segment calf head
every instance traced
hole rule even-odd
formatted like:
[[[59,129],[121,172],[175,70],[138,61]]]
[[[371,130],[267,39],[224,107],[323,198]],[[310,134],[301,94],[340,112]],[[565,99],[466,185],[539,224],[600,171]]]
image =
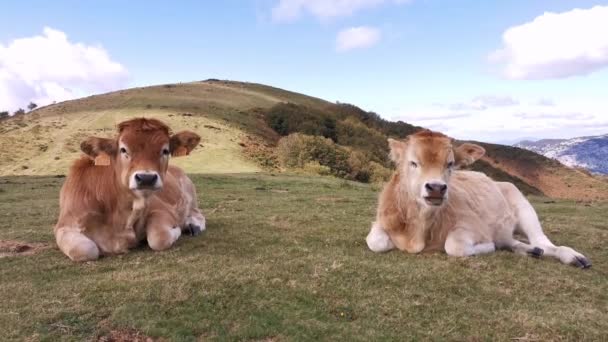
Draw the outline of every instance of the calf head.
[[[447,200],[449,191],[449,181],[453,170],[473,163],[485,154],[485,150],[478,145],[467,143],[454,147],[453,140],[442,134],[428,130],[424,130],[409,136],[403,141],[389,139],[390,157],[396,164],[401,177],[402,186],[406,187],[407,191],[414,196],[418,202],[426,206],[440,206]]]
[[[138,118],[123,122],[118,125],[118,136],[114,139],[91,137],[81,143],[81,150],[95,160],[97,164],[109,165],[113,167],[121,185],[131,191],[137,196],[147,196],[163,188],[163,181],[167,171],[170,156],[180,156],[189,154],[200,142],[200,136],[193,132],[185,131],[170,135],[169,127],[160,121],[155,119]]]

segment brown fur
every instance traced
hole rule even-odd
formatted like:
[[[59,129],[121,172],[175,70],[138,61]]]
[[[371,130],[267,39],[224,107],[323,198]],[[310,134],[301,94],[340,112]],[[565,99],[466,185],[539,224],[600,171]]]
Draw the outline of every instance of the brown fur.
[[[118,124],[118,136],[114,139],[90,137],[81,144],[82,150],[87,154],[74,162],[60,193],[60,214],[55,230],[58,245],[62,251],[72,259],[80,261],[95,259],[100,255],[124,253],[147,237],[150,247],[160,250],[169,248],[179,234],[171,229],[188,228],[193,221],[200,222],[204,226],[204,218],[198,208],[195,187],[180,168],[168,166],[168,156],[164,156],[162,150],[173,140],[177,141],[171,149],[185,148],[189,152],[201,141],[199,136],[191,132],[182,132],[170,138],[168,126],[156,119],[134,119]],[[139,192],[129,188],[129,180],[135,170],[152,170],[159,173],[163,187],[156,191]],[[94,159],[106,154],[111,162],[106,166],[95,165]],[[119,150],[120,143],[129,148],[129,157],[122,156]],[[183,146],[179,141],[190,138],[190,145]]]

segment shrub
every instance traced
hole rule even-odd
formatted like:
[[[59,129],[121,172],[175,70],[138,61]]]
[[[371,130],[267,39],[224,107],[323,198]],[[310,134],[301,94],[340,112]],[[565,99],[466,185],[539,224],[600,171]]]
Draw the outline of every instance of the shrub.
[[[266,120],[268,125],[280,135],[285,136],[294,133],[301,133],[309,135],[318,135],[336,141],[336,123],[334,119],[326,113],[304,106],[288,103],[279,103],[271,108],[266,114]]]
[[[348,162],[351,170],[348,179],[369,183],[382,183],[388,180],[392,174],[392,169],[371,159],[368,153],[364,153],[356,150],[351,152]]]
[[[404,138],[422,128],[400,121],[394,122],[383,119],[377,113],[365,111],[358,107],[347,103],[337,103],[329,106],[327,110],[332,112],[341,119],[354,118],[366,125],[368,127],[376,130],[385,135],[393,137]]]
[[[314,173],[325,172],[318,167],[329,168],[330,173],[339,177],[364,182],[380,183],[390,178],[392,165],[388,157],[388,149],[387,136],[404,137],[416,130],[414,126],[399,122],[395,123],[384,120],[374,113],[364,111],[355,106],[346,104],[332,104],[320,109],[288,103],[274,105],[265,115],[266,121],[270,127],[280,135],[284,136],[279,142],[277,153],[278,162],[282,167],[304,169]]]
[[[9,112],[7,111],[1,111],[0,114],[0,119],[3,119],[8,117],[9,116]]]
[[[331,169],[327,166],[322,165],[317,161],[310,161],[305,164],[303,168],[305,172],[324,176],[331,175]]]
[[[337,141],[340,145],[353,147],[361,150],[366,151],[368,159],[384,164],[388,163],[388,145],[386,136],[385,136],[377,131],[368,127],[359,121],[353,118],[347,118],[347,119],[339,122],[337,128]]]
[[[14,112],[13,115],[16,116],[25,114],[25,113],[24,109],[20,108]]]
[[[369,181],[369,182],[374,184],[383,183],[389,180],[392,175],[393,171],[391,168],[388,168],[378,163],[371,161],[370,166],[371,175]]]
[[[330,139],[317,136],[312,136],[296,133],[280,139],[277,148],[277,155],[279,162],[283,167],[304,169],[307,163],[315,162],[330,169],[331,174],[341,177],[346,177],[350,172],[350,168],[348,162],[349,155],[347,150],[337,145]]]
[[[278,144],[276,151],[278,162],[282,167],[303,170],[309,173],[324,175],[332,175],[351,180],[379,183],[387,180],[391,174],[391,170],[380,163],[373,161],[369,153],[360,150],[347,148],[337,145],[330,139],[317,136],[312,136],[295,133],[281,139]]]
[[[27,107],[29,111],[31,111],[37,108],[39,106],[33,102],[30,102],[28,106]]]
[[[362,182],[369,182],[371,175],[371,171],[369,167],[370,160],[364,153],[357,151],[352,151],[348,159],[348,163],[350,168],[350,172],[348,176],[348,179],[354,180]]]

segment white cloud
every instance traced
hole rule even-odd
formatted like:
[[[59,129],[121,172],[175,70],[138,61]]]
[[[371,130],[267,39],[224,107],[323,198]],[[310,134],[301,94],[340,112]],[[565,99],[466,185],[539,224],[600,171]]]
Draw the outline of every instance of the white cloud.
[[[503,48],[492,53],[489,57],[490,61],[497,63],[504,64],[504,77],[511,79],[555,79],[588,74],[608,66],[608,6],[596,6],[589,9],[576,9],[561,13],[546,13],[525,24],[509,28],[503,35]]]
[[[555,102],[551,99],[546,98],[542,98],[538,100],[536,104],[540,106],[555,106]]]
[[[275,21],[292,21],[298,19],[303,13],[307,12],[320,19],[327,19],[331,18],[351,15],[358,11],[369,8],[373,8],[386,3],[391,3],[398,4],[410,2],[410,0],[279,0],[278,4],[272,9],[272,16]]]
[[[485,110],[489,108],[498,107],[503,107],[514,106],[519,104],[519,102],[511,97],[507,96],[482,95],[474,98],[470,101],[465,103],[458,103],[447,105],[448,109],[456,111],[461,110],[473,110],[478,111]]]
[[[520,101],[513,99],[516,104],[487,108],[483,110],[472,108],[454,108],[448,105],[433,105],[404,108],[389,117],[393,120],[399,120],[420,126],[437,130],[459,139],[492,142],[518,141],[533,138],[537,139],[548,138],[567,138],[605,134],[608,132],[608,112],[608,99],[601,99],[582,98],[573,100],[561,99],[559,106],[549,106],[532,101]]]
[[[354,49],[368,48],[376,44],[381,39],[381,33],[379,29],[365,26],[358,27],[354,27],[342,30],[338,34],[336,40],[336,50],[342,52]]]
[[[0,110],[13,110],[19,107],[25,107],[31,101],[43,106],[54,101],[62,101],[97,92],[104,92],[124,88],[128,79],[128,71],[120,64],[111,60],[107,52],[103,47],[70,42],[65,33],[51,28],[45,27],[42,35],[16,39],[6,45],[0,44]]]

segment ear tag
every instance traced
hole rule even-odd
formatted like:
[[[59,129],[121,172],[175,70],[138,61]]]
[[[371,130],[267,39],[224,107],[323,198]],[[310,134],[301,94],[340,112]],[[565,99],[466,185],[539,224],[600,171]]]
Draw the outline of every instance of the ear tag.
[[[95,165],[98,166],[106,166],[110,165],[110,157],[106,154],[104,153],[100,153],[99,155],[95,157],[94,162]]]
[[[181,156],[185,156],[188,155],[188,149],[180,146],[180,147],[177,148],[173,154],[177,157]]]

